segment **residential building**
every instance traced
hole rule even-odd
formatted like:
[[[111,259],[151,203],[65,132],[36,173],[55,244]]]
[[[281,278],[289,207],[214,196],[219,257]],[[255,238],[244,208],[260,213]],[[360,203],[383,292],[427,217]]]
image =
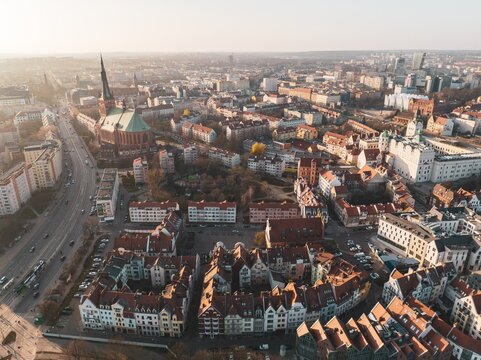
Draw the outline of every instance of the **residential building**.
[[[135,182],[136,185],[143,184],[145,184],[149,182],[148,175],[148,171],[149,169],[147,160],[143,159],[139,157],[133,160],[133,171]]]
[[[263,78],[262,83],[262,89],[266,92],[276,92],[277,90],[278,83],[278,79],[276,78]]]
[[[390,203],[363,205],[352,205],[343,198],[341,197],[334,201],[334,208],[335,212],[345,227],[375,226],[380,222],[380,217],[385,214],[395,213],[403,209],[400,204]]]
[[[300,218],[301,216],[300,210],[298,204],[284,202],[280,203],[271,202],[267,203],[263,201],[258,203],[251,203],[249,207],[249,223],[265,223],[269,219],[273,220],[282,219],[287,219]]]
[[[251,155],[248,160],[247,165],[248,168],[255,172],[267,173],[266,174],[277,177],[281,177],[285,169],[285,162],[280,157],[274,156],[276,157],[263,156]]]
[[[422,116],[428,116],[433,114],[434,110],[434,99],[419,99],[411,98],[409,101],[408,111],[415,113],[419,110]]]
[[[92,285],[89,292],[82,296],[79,307],[82,324],[84,329],[132,334],[147,336],[158,336],[181,337],[187,328],[188,311],[193,295],[193,286],[200,273],[200,262],[198,257],[166,257],[160,256],[142,257],[123,250],[110,253],[106,264],[99,277]],[[139,281],[145,279],[150,279],[154,288],[160,285],[166,285],[161,293],[151,292],[147,293],[133,292],[127,287],[127,280]],[[120,278],[113,274],[124,273]],[[119,282],[123,284],[121,288],[115,285]],[[170,280],[158,281],[163,277]]]
[[[454,128],[454,121],[449,117],[441,116],[437,116],[431,115],[427,123],[426,130],[431,133],[440,136],[451,136]]]
[[[451,322],[456,325],[456,327],[474,339],[481,340],[481,291],[478,290],[464,296],[456,299],[453,306],[451,314]]]
[[[42,125],[45,127],[49,126],[54,125],[56,124],[57,114],[47,108],[42,112]]]
[[[299,139],[309,140],[313,140],[317,139],[318,135],[318,132],[316,128],[308,125],[298,125],[296,129],[296,138]]]
[[[188,205],[188,218],[189,222],[194,223],[236,223],[236,202],[229,202],[225,201],[221,202],[207,202],[203,201],[195,202],[191,201]]]
[[[14,117],[13,122],[17,128],[20,124],[35,121],[42,121],[42,111],[40,110],[31,110],[27,111],[21,111],[17,113]]]
[[[481,211],[481,193],[477,191],[472,192],[461,188],[454,190],[448,188],[442,184],[437,184],[433,187],[430,199],[430,204],[435,207],[440,208],[462,207],[464,206],[477,212]]]
[[[23,151],[26,163],[32,165],[34,175],[34,179],[37,189],[44,189],[53,187],[61,175],[63,168],[63,152],[61,141],[54,139],[50,139],[38,144],[25,146]]]
[[[25,203],[30,199],[33,193],[37,190],[32,165],[21,163],[9,169],[0,176],[0,215],[11,215],[18,211],[24,203]]]
[[[159,164],[161,169],[167,174],[171,174],[175,173],[175,160],[173,154],[164,149],[165,150],[160,150],[158,154],[159,156]]]
[[[246,139],[254,138],[265,135],[269,133],[269,122],[265,119],[260,120],[247,120],[230,123],[226,128],[226,136],[227,140],[240,142]]]
[[[266,225],[265,234],[266,244],[268,248],[286,245],[289,246],[295,246],[302,245],[309,242],[312,243],[319,243],[322,241],[324,233],[324,224],[321,218],[301,218],[297,219],[267,220]]]
[[[240,155],[236,153],[223,149],[214,147],[210,147],[208,151],[208,158],[214,160],[220,161],[224,166],[232,168],[232,167],[239,166],[240,164]]]
[[[443,296],[447,285],[458,275],[452,263],[447,263],[434,265],[414,271],[411,269],[404,275],[396,269],[392,271],[387,282],[384,283],[382,298],[383,302],[387,304],[395,297],[404,300],[410,296],[415,298],[427,305],[435,303],[439,298]]]
[[[306,179],[307,183],[312,186],[313,185],[317,185],[319,182],[319,174],[321,170],[324,166],[328,165],[326,161],[320,158],[307,158],[301,157],[298,162],[297,177]]]
[[[199,151],[196,145],[194,144],[186,144],[188,145],[184,145],[183,153],[184,159],[184,164],[189,165],[194,164],[198,159],[199,155]]]
[[[382,156],[379,149],[377,148],[373,148],[371,149],[363,149],[358,156],[357,165],[358,168],[361,169],[365,166],[371,166],[369,167],[375,166],[381,163],[382,159]]]
[[[320,171],[319,176],[319,186],[320,192],[324,197],[324,198],[328,199],[330,198],[331,190],[333,187],[342,185],[340,180],[332,171],[325,169],[324,169]]]
[[[98,218],[101,223],[107,222],[111,222],[114,220],[116,211],[119,188],[119,184],[118,173],[117,169],[113,168],[107,168],[103,170],[96,198],[96,206]]]
[[[167,216],[169,212],[174,211],[179,211],[179,204],[168,200],[164,202],[133,202],[129,203],[129,216],[131,222],[152,223],[160,223]]]
[[[275,128],[272,132],[272,138],[277,141],[284,141],[292,139],[295,139],[297,134],[297,128],[293,127],[281,127],[279,128]]]
[[[325,225],[329,220],[329,215],[327,205],[324,198],[312,187],[310,186],[304,178],[298,178],[294,183],[294,193],[296,194],[296,198],[301,211],[301,217],[306,218],[316,218],[321,217]]]

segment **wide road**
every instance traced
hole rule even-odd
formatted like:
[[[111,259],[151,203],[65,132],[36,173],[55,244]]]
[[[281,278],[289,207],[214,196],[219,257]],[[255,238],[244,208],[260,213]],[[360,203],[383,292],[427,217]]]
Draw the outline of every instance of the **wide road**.
[[[76,133],[66,117],[61,115],[58,126],[61,136],[64,140],[68,153],[64,153],[64,162],[67,161],[72,172],[72,179],[76,182],[68,187],[62,185],[55,199],[46,211],[37,220],[33,228],[23,238],[18,244],[3,255],[0,261],[0,275],[14,279],[14,285],[0,294],[0,302],[10,306],[19,314],[33,319],[35,312],[35,307],[41,300],[46,291],[55,284],[63,264],[60,259],[62,253],[67,257],[66,262],[76,249],[80,246],[84,222],[88,216],[91,204],[89,196],[94,195],[96,190],[96,167],[91,167],[93,160],[86,151],[84,143]],[[41,259],[46,262],[46,266],[39,278],[39,288],[40,296],[34,297],[34,290],[27,288],[18,297],[13,290],[23,279],[26,275]],[[73,239],[75,242],[74,246],[68,245]],[[35,251],[31,253],[29,251],[34,245]],[[44,238],[45,234],[49,234],[48,238]],[[69,204],[64,204],[67,199]],[[86,213],[81,213],[84,208]],[[89,160],[86,166],[85,160]]]

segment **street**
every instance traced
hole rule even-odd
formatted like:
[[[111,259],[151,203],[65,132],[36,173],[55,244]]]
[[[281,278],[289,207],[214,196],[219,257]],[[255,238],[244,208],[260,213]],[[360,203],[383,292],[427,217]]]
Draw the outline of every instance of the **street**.
[[[96,186],[96,169],[85,165],[85,161],[88,157],[90,164],[94,164],[93,160],[86,150],[83,142],[70,125],[67,117],[61,115],[58,124],[61,138],[65,141],[64,147],[70,151],[64,154],[64,161],[68,162],[72,172],[72,179],[76,181],[68,187],[61,184],[60,188],[51,204],[37,220],[32,229],[13,247],[6,254],[0,258],[0,275],[14,280],[14,284],[0,294],[0,301],[9,306],[19,314],[25,317],[29,320],[33,320],[36,311],[31,311],[41,300],[47,289],[54,285],[63,264],[60,259],[62,253],[66,256],[67,260],[81,244],[82,228],[84,220],[88,217],[88,211],[90,207],[89,196],[95,194]],[[34,290],[26,288],[18,297],[13,289],[22,281],[24,277],[42,258],[47,263],[39,279],[39,296],[33,297]],[[75,241],[74,246],[68,246],[71,240]],[[85,214],[80,213],[82,209],[86,209]],[[36,248],[33,252],[29,251],[33,246]],[[69,204],[64,204],[67,199]]]

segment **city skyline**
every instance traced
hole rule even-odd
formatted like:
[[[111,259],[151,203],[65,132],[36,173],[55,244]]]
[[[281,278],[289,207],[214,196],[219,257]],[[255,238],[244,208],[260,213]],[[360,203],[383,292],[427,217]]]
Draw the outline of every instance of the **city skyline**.
[[[1,33],[8,34],[10,29],[15,28],[2,42],[1,55],[42,54],[72,54],[125,52],[129,53],[148,52],[154,53],[185,52],[282,52],[382,50],[416,49],[431,50],[480,50],[480,44],[472,41],[476,30],[476,15],[481,9],[481,4],[466,0],[458,2],[458,8],[467,9],[462,18],[453,16],[449,3],[428,1],[420,3],[409,0],[400,8],[394,4],[383,4],[382,9],[376,1],[366,1],[361,3],[346,1],[340,4],[323,4],[311,1],[302,1],[297,7],[297,13],[293,13],[287,2],[261,2],[246,1],[241,8],[233,8],[217,0],[204,3],[189,1],[178,4],[169,2],[165,4],[147,0],[133,6],[125,1],[104,1],[99,4],[87,0],[81,3],[50,0],[39,3],[34,2],[8,3],[4,14],[8,14],[0,24]],[[411,15],[414,8],[416,14],[427,14],[436,21],[419,21],[420,17]]]

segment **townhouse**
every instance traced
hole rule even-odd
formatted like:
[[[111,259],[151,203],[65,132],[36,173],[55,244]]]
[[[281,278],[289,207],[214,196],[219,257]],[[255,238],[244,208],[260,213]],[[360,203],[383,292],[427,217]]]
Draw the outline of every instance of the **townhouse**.
[[[148,201],[140,202],[129,202],[129,216],[131,222],[155,223],[159,223],[167,216],[169,212],[174,211],[179,211],[179,203],[168,200],[164,202],[153,202],[155,201],[147,202]]]
[[[481,291],[478,290],[464,296],[456,299],[453,306],[450,319],[452,323],[456,325],[456,327],[474,339],[481,340]]]
[[[359,288],[369,288],[365,272],[362,278],[346,278],[341,275],[346,264],[340,264],[326,270],[322,279],[317,280],[315,284],[299,286],[289,280],[298,281],[303,280],[309,283],[311,264],[310,259],[315,256],[316,251],[323,251],[320,247],[308,245],[295,248],[253,249],[249,251],[239,242],[232,251],[227,250],[222,243],[218,243],[212,253],[212,258],[205,273],[198,315],[198,326],[201,337],[215,337],[225,335],[236,336],[269,333],[279,331],[292,334],[299,325],[306,321],[309,325],[320,319],[326,321],[337,314],[344,313],[359,303],[357,294]],[[251,285],[260,286],[270,284],[271,290],[261,290],[257,295],[249,292]],[[283,278],[282,286],[272,282],[272,273]]]
[[[388,281],[384,283],[382,295],[382,302],[388,304],[395,296],[404,301],[409,295],[426,304],[433,304],[442,296],[443,296],[447,285],[458,275],[452,263],[447,263],[430,266],[425,268],[421,268],[415,271],[411,269],[405,274],[400,273],[396,268],[390,274]]]
[[[214,147],[210,147],[208,151],[208,158],[214,160],[220,161],[224,166],[231,168],[240,165],[240,155],[236,153],[226,150]]]
[[[225,201],[221,202],[207,202],[203,201],[196,202],[190,201],[188,204],[188,221],[192,223],[236,223],[236,202],[229,202]]]
[[[401,204],[395,203],[374,204],[368,205],[352,205],[342,197],[334,200],[334,210],[337,215],[345,227],[356,227],[377,225],[384,214],[390,214],[402,211],[403,207]]]
[[[477,212],[481,211],[481,193],[477,191],[469,191],[462,188],[455,190],[449,188],[442,184],[436,184],[433,188],[430,199],[430,205],[440,208],[460,207],[464,206]]]
[[[472,339],[438,317],[435,312],[418,300],[410,297],[403,301],[394,296],[389,304],[385,307],[378,303],[372,309],[369,314],[362,314],[356,321],[352,318],[345,322],[334,317],[327,322],[317,321],[311,325],[306,323],[301,324],[296,331],[296,356],[303,360],[337,359],[341,358],[402,359],[410,358],[421,359],[463,359],[478,360],[481,355],[481,341]]]
[[[248,159],[247,163],[247,167],[254,172],[258,172],[267,174],[276,177],[281,177],[285,169],[285,162],[281,157],[275,156],[274,157],[264,156],[251,155]]]
[[[249,223],[265,223],[269,219],[287,219],[300,218],[301,214],[299,206],[296,204],[284,202],[280,203],[269,202],[269,204],[263,201],[258,203],[251,203],[249,207]]]
[[[140,256],[122,249],[109,254],[105,266],[86,294],[81,297],[79,307],[82,325],[84,329],[108,331],[149,336],[158,336],[181,337],[187,326],[188,311],[192,299],[194,282],[200,277],[200,260],[198,256],[170,257],[154,256],[156,257]],[[159,293],[152,291],[145,293],[130,290],[126,281],[137,281],[150,278],[153,289],[163,286],[163,290]]]
[[[320,193],[322,194],[324,198],[328,199],[330,198],[331,190],[333,187],[342,185],[341,184],[341,182],[339,178],[332,171],[325,169],[324,169],[320,171],[319,176],[319,185]]]
[[[326,224],[329,220],[329,215],[327,205],[325,201],[321,195],[310,186],[304,178],[298,178],[294,183],[294,193],[295,193],[297,202],[300,208],[301,213],[301,217],[306,218],[321,217]]]
[[[306,158],[302,157],[298,160],[297,177],[300,178],[304,178],[310,186],[316,186],[319,182],[319,174],[323,167],[328,166],[328,160],[320,158]]]
[[[454,128],[454,121],[449,117],[441,116],[437,116],[431,115],[428,120],[426,128],[426,131],[439,136],[451,136]]]

